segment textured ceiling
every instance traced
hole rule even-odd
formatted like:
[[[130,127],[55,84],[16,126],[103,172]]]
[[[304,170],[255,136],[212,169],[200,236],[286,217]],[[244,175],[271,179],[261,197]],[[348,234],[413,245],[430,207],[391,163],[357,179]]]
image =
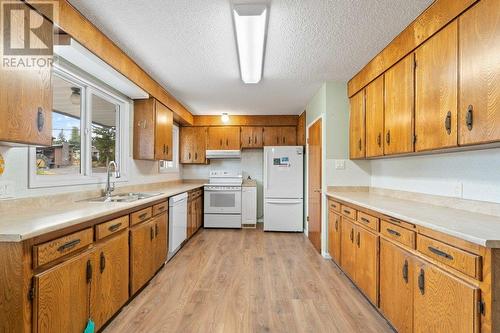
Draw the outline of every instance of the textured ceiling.
[[[229,0],[70,0],[70,2],[116,43],[153,77],[173,94],[194,114],[219,114],[224,111],[233,114],[299,114],[324,81],[331,80],[345,82],[355,74],[433,1],[431,0],[272,0],[270,7],[270,17],[263,79],[259,85],[244,85],[240,80]]]

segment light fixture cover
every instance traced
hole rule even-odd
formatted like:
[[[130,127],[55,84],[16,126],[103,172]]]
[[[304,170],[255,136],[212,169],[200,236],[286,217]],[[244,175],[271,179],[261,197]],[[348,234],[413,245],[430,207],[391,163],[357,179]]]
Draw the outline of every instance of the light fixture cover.
[[[262,77],[266,38],[268,10],[267,4],[235,4],[233,7],[233,15],[241,76],[243,82],[249,84],[259,83]]]
[[[221,121],[224,123],[228,123],[229,121],[229,117],[228,113],[222,113],[221,117]]]

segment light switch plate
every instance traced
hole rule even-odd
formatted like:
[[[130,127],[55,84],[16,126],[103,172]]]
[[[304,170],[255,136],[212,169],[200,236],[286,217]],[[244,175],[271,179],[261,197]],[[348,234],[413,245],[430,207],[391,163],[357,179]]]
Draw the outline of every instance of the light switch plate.
[[[336,160],[335,163],[335,169],[338,170],[344,170],[345,168],[345,160]]]

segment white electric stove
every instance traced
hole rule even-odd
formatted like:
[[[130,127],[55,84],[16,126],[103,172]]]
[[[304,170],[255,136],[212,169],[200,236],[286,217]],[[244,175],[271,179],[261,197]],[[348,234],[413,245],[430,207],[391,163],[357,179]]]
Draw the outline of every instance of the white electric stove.
[[[204,228],[241,228],[241,203],[242,181],[242,174],[236,172],[220,170],[210,172],[209,184],[205,185],[204,190]]]

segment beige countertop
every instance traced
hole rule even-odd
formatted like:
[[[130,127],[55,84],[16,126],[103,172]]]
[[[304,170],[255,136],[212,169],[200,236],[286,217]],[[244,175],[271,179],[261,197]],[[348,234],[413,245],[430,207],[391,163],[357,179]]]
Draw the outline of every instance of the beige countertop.
[[[500,248],[500,217],[472,212],[453,208],[438,206],[427,203],[403,199],[372,193],[368,191],[332,191],[330,190],[325,193],[330,197],[340,200],[396,218],[405,221],[459,238],[483,246],[491,248]]]
[[[128,203],[118,202],[75,202],[75,201],[60,203],[56,202],[52,205],[45,205],[45,207],[32,207],[28,206],[23,209],[15,208],[4,209],[0,211],[0,242],[18,242],[88,221],[142,205],[170,197],[203,186],[205,181],[197,182],[173,183],[162,187],[158,187],[144,192],[163,193],[160,195]]]

